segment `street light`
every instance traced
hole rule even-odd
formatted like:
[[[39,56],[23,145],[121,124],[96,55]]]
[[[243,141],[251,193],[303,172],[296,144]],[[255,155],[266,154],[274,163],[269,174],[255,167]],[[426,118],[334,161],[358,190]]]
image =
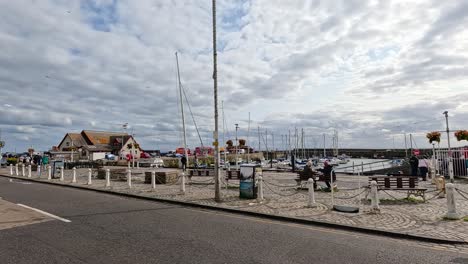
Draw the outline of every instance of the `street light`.
[[[238,142],[237,132],[239,128],[238,124],[235,124],[236,133],[235,134],[236,145],[235,149],[236,153],[235,157],[236,161],[235,160],[236,164],[236,170],[239,170],[238,165],[238,146],[239,142],[238,144],[239,140]]]
[[[121,146],[121,150],[120,151],[122,156],[123,153],[124,136],[124,134],[127,132],[125,132],[122,134]],[[123,130],[126,131],[128,124],[129,123],[126,123],[122,124],[122,126]],[[124,157],[120,157],[122,158]]]
[[[449,159],[448,168],[450,180],[453,184],[454,180],[454,178],[453,163],[451,150],[450,139],[450,133],[448,119],[448,111],[444,111],[443,114],[445,115],[446,123],[446,129],[448,144],[448,153]]]

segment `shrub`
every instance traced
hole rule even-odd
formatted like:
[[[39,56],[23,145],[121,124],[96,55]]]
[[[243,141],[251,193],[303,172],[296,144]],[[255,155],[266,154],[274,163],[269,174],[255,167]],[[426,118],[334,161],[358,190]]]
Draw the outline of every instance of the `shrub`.
[[[7,158],[7,162],[8,166],[10,164],[14,165],[18,163],[18,159],[16,158],[10,157],[12,158]]]

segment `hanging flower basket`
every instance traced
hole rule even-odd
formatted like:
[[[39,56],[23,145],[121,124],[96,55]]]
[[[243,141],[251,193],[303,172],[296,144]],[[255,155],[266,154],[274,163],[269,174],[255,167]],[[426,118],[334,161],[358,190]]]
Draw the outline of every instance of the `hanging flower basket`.
[[[441,133],[436,131],[434,132],[427,133],[426,137],[428,138],[429,142],[430,143],[434,142],[438,142],[438,143],[440,142],[441,134]]]
[[[464,140],[468,140],[468,131],[466,130],[458,130],[460,131],[456,131],[454,134],[458,141]]]

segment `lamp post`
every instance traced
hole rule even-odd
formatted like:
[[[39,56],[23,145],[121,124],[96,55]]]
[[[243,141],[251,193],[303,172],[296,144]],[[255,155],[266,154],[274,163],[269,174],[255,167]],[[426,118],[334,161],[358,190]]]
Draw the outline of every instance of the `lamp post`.
[[[445,115],[446,123],[447,142],[448,144],[448,156],[449,160],[448,164],[449,168],[448,168],[450,180],[452,184],[454,182],[454,178],[453,165],[451,149],[450,140],[450,133],[448,119],[448,111],[444,111],[443,114]]]
[[[235,136],[236,144],[235,149],[236,153],[235,157],[236,161],[235,159],[236,165],[236,170],[239,170],[238,165],[238,146],[239,142],[238,139],[237,132],[239,128],[238,124],[235,124],[235,132],[236,130]]]
[[[219,160],[220,162],[219,147],[218,122],[218,102],[217,79],[217,59],[216,36],[216,0],[212,0],[212,19],[213,31],[212,29],[213,37],[213,74],[214,96],[214,129],[215,127],[214,135],[214,139],[213,146],[214,144],[215,172],[215,202],[221,202],[220,186],[219,181],[220,183]]]
[[[121,155],[123,154],[124,140],[124,135],[128,125],[128,123],[124,123],[123,125],[122,123],[122,127],[124,131],[123,135],[122,133],[121,144],[121,151],[120,149]],[[124,158],[122,157],[121,157],[122,159]]]

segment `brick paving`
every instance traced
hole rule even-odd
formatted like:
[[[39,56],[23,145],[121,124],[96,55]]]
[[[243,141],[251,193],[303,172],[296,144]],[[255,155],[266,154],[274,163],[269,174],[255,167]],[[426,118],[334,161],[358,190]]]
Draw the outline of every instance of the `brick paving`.
[[[50,181],[60,184],[75,185],[87,188],[103,190],[107,189],[118,192],[136,194],[136,195],[190,202],[207,205],[262,213],[267,214],[306,219],[401,233],[434,238],[463,241],[468,242],[468,222],[461,220],[450,221],[443,219],[446,209],[446,199],[437,197],[437,192],[434,185],[429,182],[420,182],[420,186],[428,189],[426,196],[427,202],[410,202],[401,199],[406,198],[406,193],[393,191],[379,192],[381,213],[376,214],[369,211],[370,203],[365,197],[367,190],[362,187],[367,185],[367,177],[361,177],[345,175],[338,175],[337,183],[339,190],[335,194],[334,205],[349,205],[360,207],[360,212],[355,214],[342,213],[331,210],[332,206],[331,193],[317,191],[315,195],[318,207],[314,208],[307,208],[308,190],[296,190],[295,174],[267,172],[263,172],[264,186],[264,201],[239,199],[238,181],[230,180],[226,189],[226,182],[222,181],[222,203],[214,202],[214,180],[208,177],[193,177],[191,182],[187,180],[186,191],[184,195],[180,190],[180,181],[172,184],[157,184],[154,190],[150,184],[144,184],[144,169],[132,170],[132,189],[129,188],[126,181],[111,181],[111,187],[105,188],[105,180],[93,178],[92,185],[87,185],[87,169],[77,169],[77,183],[71,183],[72,171],[66,169],[63,183],[58,178]],[[456,201],[457,209],[461,216],[468,216],[468,201],[456,192]],[[458,180],[455,184],[458,189],[468,192],[468,181]],[[48,181],[45,173],[40,177],[33,171],[32,179],[40,181]],[[9,169],[1,169],[0,174],[9,176]]]

